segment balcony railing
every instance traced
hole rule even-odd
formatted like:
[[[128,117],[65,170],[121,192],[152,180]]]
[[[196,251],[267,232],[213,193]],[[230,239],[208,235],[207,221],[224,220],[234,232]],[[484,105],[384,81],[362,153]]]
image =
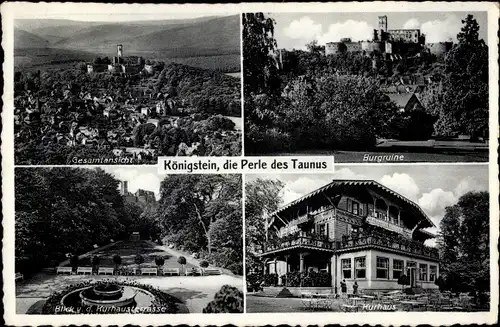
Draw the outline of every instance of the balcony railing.
[[[389,249],[393,249],[410,254],[414,255],[418,255],[431,258],[438,259],[439,255],[437,249],[428,247],[418,242],[412,241],[413,240],[395,239],[390,237],[372,236],[361,236],[357,237],[353,237],[345,239],[340,242],[340,249],[346,249],[354,247],[365,246],[378,246],[383,247]]]
[[[411,230],[407,228],[397,225],[391,222],[382,220],[374,217],[373,216],[369,216],[366,218],[366,222],[372,225],[380,227],[397,233],[405,236],[411,238],[412,234]]]
[[[334,249],[334,243],[325,239],[321,239],[317,236],[305,235],[298,235],[294,236],[290,235],[278,240],[278,244],[268,244],[265,249],[267,252],[276,250],[289,248],[293,246],[302,246],[313,247],[323,249]]]

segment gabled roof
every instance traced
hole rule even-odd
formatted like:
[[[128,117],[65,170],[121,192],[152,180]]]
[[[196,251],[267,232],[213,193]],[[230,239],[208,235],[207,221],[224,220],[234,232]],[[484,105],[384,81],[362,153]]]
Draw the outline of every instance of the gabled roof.
[[[426,220],[428,224],[421,227],[436,227],[432,221],[422,209],[414,202],[396,192],[377,182],[373,180],[333,180],[332,182],[303,196],[298,199],[291,202],[282,207],[273,213],[272,215],[277,215],[297,205],[306,200],[310,199],[315,196],[323,192],[336,187],[349,187],[370,186],[376,188],[382,192],[398,199],[404,202],[421,215]]]

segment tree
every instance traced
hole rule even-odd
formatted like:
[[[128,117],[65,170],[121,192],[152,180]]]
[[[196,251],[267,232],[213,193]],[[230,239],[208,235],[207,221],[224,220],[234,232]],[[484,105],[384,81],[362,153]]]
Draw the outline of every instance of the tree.
[[[140,270],[141,268],[141,264],[143,264],[145,260],[144,256],[140,254],[138,254],[134,257],[134,261],[138,266]]]
[[[113,261],[115,265],[115,269],[118,269],[122,262],[122,258],[119,254],[115,254],[112,259],[113,259]]]
[[[258,259],[252,254],[255,252],[261,252],[265,251],[265,247],[269,237],[266,224],[269,215],[276,211],[282,202],[281,193],[284,185],[280,180],[264,179],[259,179],[245,183],[246,200],[245,201],[245,222],[246,226],[245,230],[246,244],[246,262],[247,274],[253,270],[261,270],[262,265]]]
[[[184,256],[180,256],[178,259],[178,263],[182,265],[183,271],[184,272],[185,272],[186,258]]]
[[[488,46],[480,39],[478,34],[479,26],[471,14],[466,19],[462,21],[464,25],[461,31],[457,36],[458,42],[446,56],[444,74],[441,87],[428,91],[424,97],[424,102],[429,112],[438,118],[434,126],[436,133],[440,135],[449,136],[459,134],[469,134],[474,140],[480,135],[486,136],[488,129],[489,112],[488,107]]]
[[[456,204],[446,209],[446,213],[440,224],[441,231],[438,240],[438,246],[443,259],[440,270],[444,280],[444,287],[453,291],[462,292],[474,290],[486,293],[489,289],[489,196],[488,192],[470,192],[461,196]]]
[[[101,259],[99,256],[96,255],[92,257],[92,261],[93,271],[94,269],[97,273],[97,270],[99,266]]]
[[[310,53],[320,54],[321,55],[325,48],[319,45],[317,40],[314,40],[305,45],[307,49]]]
[[[72,255],[70,258],[70,264],[74,271],[76,271],[77,268],[79,263],[79,256],[77,255]]]
[[[163,266],[165,262],[165,258],[161,256],[157,256],[156,258],[155,256],[155,263],[158,267],[162,267]]]
[[[274,29],[275,21],[271,18],[266,16],[262,13],[242,13],[243,35],[243,57],[244,91],[245,95],[265,93],[268,94],[277,94],[279,91],[279,81],[276,55],[277,57],[277,43],[274,37]]]

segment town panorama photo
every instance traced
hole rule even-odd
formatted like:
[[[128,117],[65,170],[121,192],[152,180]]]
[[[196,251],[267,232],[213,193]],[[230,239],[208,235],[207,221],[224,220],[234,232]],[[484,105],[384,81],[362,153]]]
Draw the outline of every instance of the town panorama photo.
[[[171,15],[166,19],[156,14],[155,19],[137,18],[133,15],[76,15],[55,19],[16,19],[14,35],[14,97],[15,164],[129,164],[156,163],[157,156],[233,156],[241,154],[240,15]]]

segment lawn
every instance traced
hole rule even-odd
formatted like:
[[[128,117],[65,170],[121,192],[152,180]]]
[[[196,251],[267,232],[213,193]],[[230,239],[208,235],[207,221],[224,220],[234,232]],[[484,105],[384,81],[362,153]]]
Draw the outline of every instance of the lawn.
[[[156,267],[155,261],[155,257],[162,256],[165,260],[164,267],[173,268],[182,268],[182,266],[177,262],[178,258],[162,250],[151,242],[139,240],[141,241],[124,241],[106,249],[80,259],[79,266],[92,266],[92,257],[96,255],[100,257],[99,267],[107,267],[114,268],[115,266],[112,258],[116,254],[120,255],[122,259],[122,263],[121,266],[136,266],[134,259],[137,254],[142,254],[145,260],[141,267]],[[194,267],[187,263],[184,267],[189,268]],[[69,266],[69,262],[68,264],[65,266]]]
[[[300,298],[281,298],[271,297],[249,294],[247,292],[246,299],[246,308],[247,312],[252,313],[277,312],[311,312],[311,310],[306,308]],[[342,302],[339,300],[335,300],[332,310],[321,310],[324,311],[333,311],[337,312],[341,311],[341,306]]]

